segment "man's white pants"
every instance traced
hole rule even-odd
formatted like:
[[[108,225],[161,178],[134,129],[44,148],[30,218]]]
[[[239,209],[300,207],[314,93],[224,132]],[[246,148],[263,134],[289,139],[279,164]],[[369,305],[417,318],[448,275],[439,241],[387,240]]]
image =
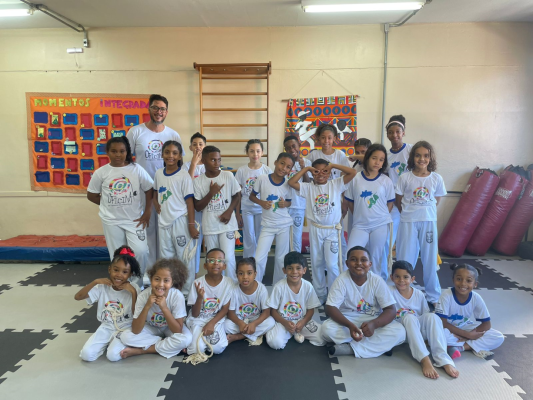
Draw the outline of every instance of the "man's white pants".
[[[133,222],[116,225],[110,225],[102,223],[107,246],[112,261],[113,257],[113,254],[118,247],[125,245],[129,246],[133,251],[141,269],[141,277],[132,279],[139,287],[143,287],[143,281],[142,277],[147,269],[148,263],[148,256],[149,250],[147,242],[147,231],[141,227],[143,226],[136,227],[137,222]]]
[[[435,367],[442,367],[446,365],[456,366],[447,352],[447,343],[441,319],[435,313],[427,313],[420,316],[407,313],[398,321],[405,327],[407,339],[413,357],[419,362],[424,358],[430,354],[424,341],[428,340]]]
[[[276,322],[273,328],[266,333],[266,341],[270,347],[276,350],[283,349],[289,340],[293,336],[280,322]],[[314,320],[310,320],[300,332],[310,343],[316,346],[324,346],[325,342],[322,337],[321,330],[321,325]],[[295,325],[298,321],[294,321]]]
[[[260,336],[264,335],[264,334],[272,329],[276,323],[273,317],[270,316],[267,318],[256,327],[255,333],[251,335],[247,334],[243,334],[246,338],[253,342]],[[224,325],[225,332],[228,334],[236,334],[240,333],[239,326],[232,321],[228,318],[226,318]]]
[[[202,352],[205,353],[207,346],[200,336],[203,335],[202,329],[210,320],[199,318],[187,317],[186,324],[192,334],[192,340],[187,348],[188,355],[198,353],[197,343],[201,348]],[[224,329],[226,316],[215,324],[214,333],[204,338],[211,344],[214,354],[221,354],[228,345],[226,333]]]
[[[159,245],[161,258],[177,258],[183,262],[184,261],[183,256],[187,244],[192,240],[189,232],[188,217],[187,215],[183,215],[175,220],[172,226],[167,228],[159,227]],[[186,282],[181,290],[185,298],[188,298],[189,291],[195,278],[196,269],[195,260],[196,256],[193,256],[186,265],[189,272],[189,274]],[[192,239],[193,241],[197,241],[196,239]]]
[[[444,333],[446,338],[446,342],[448,346],[462,346],[466,343],[476,352],[485,351],[490,351],[495,349],[499,347],[503,343],[505,338],[502,333],[492,328],[485,332],[483,336],[475,340],[462,341],[452,334],[448,329],[444,329]],[[468,330],[472,330],[475,329],[476,325],[472,325]]]
[[[351,338],[349,329],[337,323],[330,318],[322,324],[322,335],[325,341],[337,344],[348,343],[352,348],[356,358],[373,358],[379,356],[405,341],[406,335],[405,330],[400,323],[393,321],[389,324],[380,328],[375,329],[374,334],[370,337],[364,337],[361,341],[357,342]],[[377,316],[364,315],[356,313],[347,313],[343,315],[350,321],[360,328],[362,323],[374,320]]]
[[[305,209],[299,209],[289,208],[289,214],[293,220],[292,237],[292,243],[293,245],[291,250],[296,251],[301,253],[302,245],[302,234],[304,223]]]
[[[372,264],[371,271],[380,276],[387,281],[388,273],[387,261],[388,251],[383,251],[389,236],[389,223],[371,229],[362,229],[357,227],[353,227],[349,237],[348,250],[355,246],[360,246],[364,247],[369,251]]]
[[[243,226],[243,258],[251,257],[255,257],[257,245],[257,243],[261,230],[262,212],[254,213],[250,211],[246,211],[242,210]]]
[[[206,234],[204,235],[207,252],[214,248],[220,248],[225,254],[226,266],[225,275],[237,282],[236,270],[235,253],[235,231],[229,231],[217,234],[211,235]]]
[[[108,348],[107,357],[110,361],[117,361],[121,360],[120,352],[127,347],[141,348],[145,350],[154,345],[157,353],[166,358],[169,358],[177,355],[190,344],[192,337],[191,333],[184,324],[182,333],[172,333],[168,327],[163,329],[146,324],[143,329],[139,334],[135,334],[129,329],[119,334],[111,343]]]
[[[425,221],[421,222],[401,222],[398,232],[398,237],[396,249],[396,259],[407,261],[415,268],[419,253],[423,267],[424,283],[427,300],[432,303],[437,303],[441,294],[441,289],[437,273],[438,239],[437,225],[436,221]]]
[[[327,288],[331,288],[331,286],[339,274],[339,257],[338,252],[342,250],[342,242],[339,246],[338,233],[336,229],[326,229],[318,228],[311,224],[309,227],[310,253],[312,270],[312,280],[313,286],[320,301],[324,303],[327,298]],[[327,282],[325,272],[327,269]]]
[[[283,272],[284,260],[285,255],[290,251],[290,226],[282,227],[280,228],[263,226],[259,237],[256,255],[256,259],[257,273],[256,280],[262,282],[265,273],[268,256],[270,250],[274,239],[276,240],[275,253],[275,262],[272,285],[274,285],[286,276]]]
[[[117,332],[114,326],[106,324],[101,324],[96,331],[92,334],[83,347],[80,353],[80,357],[83,361],[87,361],[89,362],[94,361],[102,355],[106,350],[111,341],[113,340]]]

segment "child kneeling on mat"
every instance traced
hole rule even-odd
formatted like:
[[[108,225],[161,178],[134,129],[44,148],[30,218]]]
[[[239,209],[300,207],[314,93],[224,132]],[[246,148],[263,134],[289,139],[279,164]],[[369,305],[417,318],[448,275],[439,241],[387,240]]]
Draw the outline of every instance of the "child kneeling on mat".
[[[199,354],[204,354],[207,348],[215,354],[221,354],[227,346],[228,342],[224,328],[225,321],[234,287],[233,279],[222,275],[226,267],[225,253],[220,248],[214,248],[207,251],[204,267],[208,274],[195,280],[189,294],[188,305],[192,307],[189,312],[186,323],[192,333],[192,341],[187,350],[188,355]],[[191,361],[194,365],[197,361]]]
[[[425,296],[421,291],[411,286],[415,278],[412,265],[406,261],[395,261],[392,266],[391,278],[395,286],[389,287],[396,302],[396,320],[404,326],[412,355],[421,365],[424,376],[435,380],[440,376],[433,366],[443,367],[447,374],[456,379],[459,374],[453,361],[447,353],[446,339],[442,323],[438,315],[430,312]],[[432,366],[425,340],[429,343],[434,362]]]
[[[143,291],[139,296],[136,304],[134,318],[131,329],[123,332],[112,341],[108,350],[108,358],[111,362],[132,356],[144,354],[158,354],[166,358],[175,356],[188,346],[191,340],[191,334],[183,322],[186,315],[185,300],[180,290],[187,279],[188,269],[179,259],[159,259],[148,272],[151,288]]]
[[[331,317],[322,324],[322,334],[325,341],[336,343],[328,350],[330,355],[354,355],[358,358],[371,358],[380,356],[405,341],[406,334],[403,326],[394,320],[396,314],[395,301],[383,279],[370,271],[372,264],[368,250],[360,246],[355,246],[348,251],[346,263],[348,270],[339,275],[333,284],[326,303],[326,314]]]
[[[127,246],[121,246],[115,251],[113,259],[108,269],[109,278],[96,279],[78,292],[75,296],[75,300],[86,300],[89,305],[97,303],[97,317],[101,324],[96,331],[88,340],[80,352],[80,358],[84,361],[94,361],[102,355],[117,333],[130,327],[132,323],[137,297],[140,292],[139,286],[128,281],[132,276],[141,277],[141,269],[131,248]]]
[[[287,276],[275,285],[267,303],[271,310],[271,314],[276,322],[275,327],[266,333],[266,339],[269,346],[274,349],[283,349],[292,335],[298,343],[302,343],[307,338],[314,346],[322,346],[326,343],[322,339],[320,332],[320,325],[313,320],[314,309],[321,305],[312,284],[302,278],[307,269],[307,262],[303,255],[297,252],[289,252],[284,258],[284,266],[283,271]]]
[[[448,353],[452,359],[459,358],[463,350],[471,350],[477,357],[484,358],[493,354],[491,350],[498,348],[504,341],[503,333],[491,328],[491,319],[487,308],[481,296],[472,290],[477,287],[480,270],[468,264],[453,264],[449,267],[453,270],[453,281],[454,287],[443,291],[435,310],[436,314],[441,317],[448,345]]]

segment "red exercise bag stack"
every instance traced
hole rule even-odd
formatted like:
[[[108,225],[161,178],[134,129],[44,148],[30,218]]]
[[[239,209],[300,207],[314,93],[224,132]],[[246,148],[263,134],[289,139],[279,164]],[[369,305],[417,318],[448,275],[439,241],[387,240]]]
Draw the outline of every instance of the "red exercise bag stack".
[[[444,253],[456,257],[461,257],[475,229],[479,223],[499,183],[499,177],[494,171],[487,169],[480,169],[477,166],[471,175],[464,191],[445,228],[439,238],[439,250]]]
[[[480,256],[486,253],[504,223],[507,216],[513,206],[521,193],[526,179],[511,170],[515,168],[511,165],[506,168],[500,176],[500,183],[485,212],[480,223],[475,230],[467,246],[467,251],[472,254]]]
[[[502,254],[511,256],[516,254],[518,247],[530,225],[533,220],[533,179],[526,186],[521,198],[516,203],[506,219],[504,224],[492,245],[493,249]]]

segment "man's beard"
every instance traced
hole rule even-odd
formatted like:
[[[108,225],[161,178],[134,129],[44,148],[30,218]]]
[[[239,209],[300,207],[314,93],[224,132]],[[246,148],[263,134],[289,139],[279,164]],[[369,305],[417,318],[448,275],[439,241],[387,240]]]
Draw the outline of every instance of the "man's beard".
[[[151,114],[150,116],[151,122],[156,125],[160,125],[163,124],[166,118],[165,116],[161,121],[159,121],[154,120],[154,119]]]

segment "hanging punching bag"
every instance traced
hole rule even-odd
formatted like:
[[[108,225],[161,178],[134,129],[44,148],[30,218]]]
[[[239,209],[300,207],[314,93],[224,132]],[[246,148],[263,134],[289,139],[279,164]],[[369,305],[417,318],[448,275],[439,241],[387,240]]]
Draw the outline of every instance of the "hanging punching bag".
[[[484,255],[488,250],[499,231],[511,209],[521,193],[526,180],[519,174],[513,171],[517,169],[511,165],[506,168],[500,176],[500,181],[498,187],[489,204],[479,224],[475,230],[467,246],[467,251],[474,255]]]
[[[517,200],[492,245],[493,249],[502,254],[511,256],[516,254],[518,247],[530,225],[533,220],[533,181],[530,181],[525,187],[521,197]]]
[[[454,257],[461,257],[475,229],[479,223],[499,183],[499,177],[494,171],[487,169],[481,169],[476,167],[471,175],[466,187],[445,228],[439,238],[439,250],[442,252]]]

